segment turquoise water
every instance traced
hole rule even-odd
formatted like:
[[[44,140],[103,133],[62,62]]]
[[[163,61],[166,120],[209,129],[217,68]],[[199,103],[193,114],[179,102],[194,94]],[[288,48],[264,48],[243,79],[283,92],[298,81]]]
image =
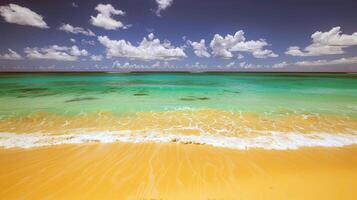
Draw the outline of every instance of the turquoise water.
[[[29,114],[33,112],[47,112],[72,115],[98,111],[109,111],[119,115],[138,112],[155,111],[167,111],[181,109],[218,109],[236,112],[252,112],[273,114],[292,113],[290,112],[341,115],[357,117],[357,74],[301,74],[257,73],[134,73],[127,74],[109,73],[17,73],[15,74],[0,74],[0,117],[5,118]]]

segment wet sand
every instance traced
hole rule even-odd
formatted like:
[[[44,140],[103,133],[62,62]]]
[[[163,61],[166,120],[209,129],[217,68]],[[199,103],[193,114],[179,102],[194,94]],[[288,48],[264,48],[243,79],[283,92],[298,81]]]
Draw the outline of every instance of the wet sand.
[[[204,145],[158,143],[123,143],[103,144],[94,143],[78,145],[63,145],[40,148],[24,149],[0,149],[0,199],[291,199],[357,199],[357,146],[353,146],[341,148],[302,148],[298,150],[286,150],[282,151],[268,150],[236,150],[212,147]]]
[[[79,115],[62,115],[44,112],[40,113],[33,113],[25,116],[5,119],[0,120],[0,132],[7,133],[35,133],[60,134],[71,133],[81,131],[115,131],[119,130],[142,131],[148,131],[152,130],[162,132],[186,135],[213,134],[223,136],[254,136],[261,135],[261,131],[270,131],[308,133],[314,132],[329,133],[355,133],[357,125],[357,119],[344,116],[301,114],[290,113],[283,109],[281,115],[276,116],[246,112],[230,112],[213,109],[202,109],[200,110],[185,110],[161,112],[140,112],[131,115],[117,116],[110,112],[101,112],[101,111]]]

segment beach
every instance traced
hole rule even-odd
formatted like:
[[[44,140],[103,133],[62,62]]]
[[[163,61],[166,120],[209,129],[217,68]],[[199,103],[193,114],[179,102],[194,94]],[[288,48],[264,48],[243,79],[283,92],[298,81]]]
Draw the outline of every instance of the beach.
[[[206,73],[193,74],[187,73],[139,73],[119,74],[97,73],[44,73],[20,74],[0,74],[0,197],[6,199],[353,199],[357,194],[354,188],[357,182],[357,75],[352,74]]]
[[[357,146],[341,148],[307,148],[296,150],[275,151],[257,150],[239,151],[228,149],[189,144],[157,144],[153,143],[137,144],[129,143],[97,144],[69,145],[22,150],[18,149],[6,150],[0,150],[0,181],[1,185],[0,196],[5,199],[154,199],[354,199],[356,194],[355,187],[357,183]]]

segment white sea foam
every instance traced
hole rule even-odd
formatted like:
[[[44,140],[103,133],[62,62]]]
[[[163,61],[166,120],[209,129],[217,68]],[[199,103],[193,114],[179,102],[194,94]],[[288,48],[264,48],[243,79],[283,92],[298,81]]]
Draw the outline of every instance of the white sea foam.
[[[0,133],[0,147],[5,148],[29,148],[49,146],[53,145],[72,144],[80,144],[94,142],[105,143],[124,142],[137,143],[146,142],[167,143],[172,142],[186,144],[197,144],[208,145],[218,147],[237,149],[243,150],[246,149],[258,148],[279,150],[296,149],[303,147],[340,147],[357,144],[357,135],[354,131],[350,134],[313,133],[308,134],[276,132],[265,132],[262,136],[248,137],[235,137],[203,135],[184,135],[159,133],[156,131],[140,131],[136,132],[128,131],[106,131],[102,132],[86,132],[71,134],[59,135],[39,134],[41,133],[28,134]]]

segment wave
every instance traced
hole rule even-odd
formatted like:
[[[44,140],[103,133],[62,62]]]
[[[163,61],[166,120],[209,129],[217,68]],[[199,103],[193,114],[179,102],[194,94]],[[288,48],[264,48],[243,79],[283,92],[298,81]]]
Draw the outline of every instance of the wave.
[[[219,147],[243,150],[252,149],[282,150],[297,149],[303,147],[342,147],[357,144],[357,133],[345,134],[319,133],[312,133],[306,134],[290,132],[273,132],[265,131],[263,135],[255,136],[230,137],[224,136],[216,136],[207,134],[203,135],[189,135],[169,134],[156,131],[134,131],[127,130],[125,131],[117,131],[83,132],[59,135],[52,135],[39,133],[27,134],[4,133],[0,133],[0,147],[5,148],[29,148],[42,147],[56,145],[70,144],[101,143],[112,143],[116,142],[145,143],[151,142],[158,143],[171,143],[188,144],[207,145],[215,147]]]

